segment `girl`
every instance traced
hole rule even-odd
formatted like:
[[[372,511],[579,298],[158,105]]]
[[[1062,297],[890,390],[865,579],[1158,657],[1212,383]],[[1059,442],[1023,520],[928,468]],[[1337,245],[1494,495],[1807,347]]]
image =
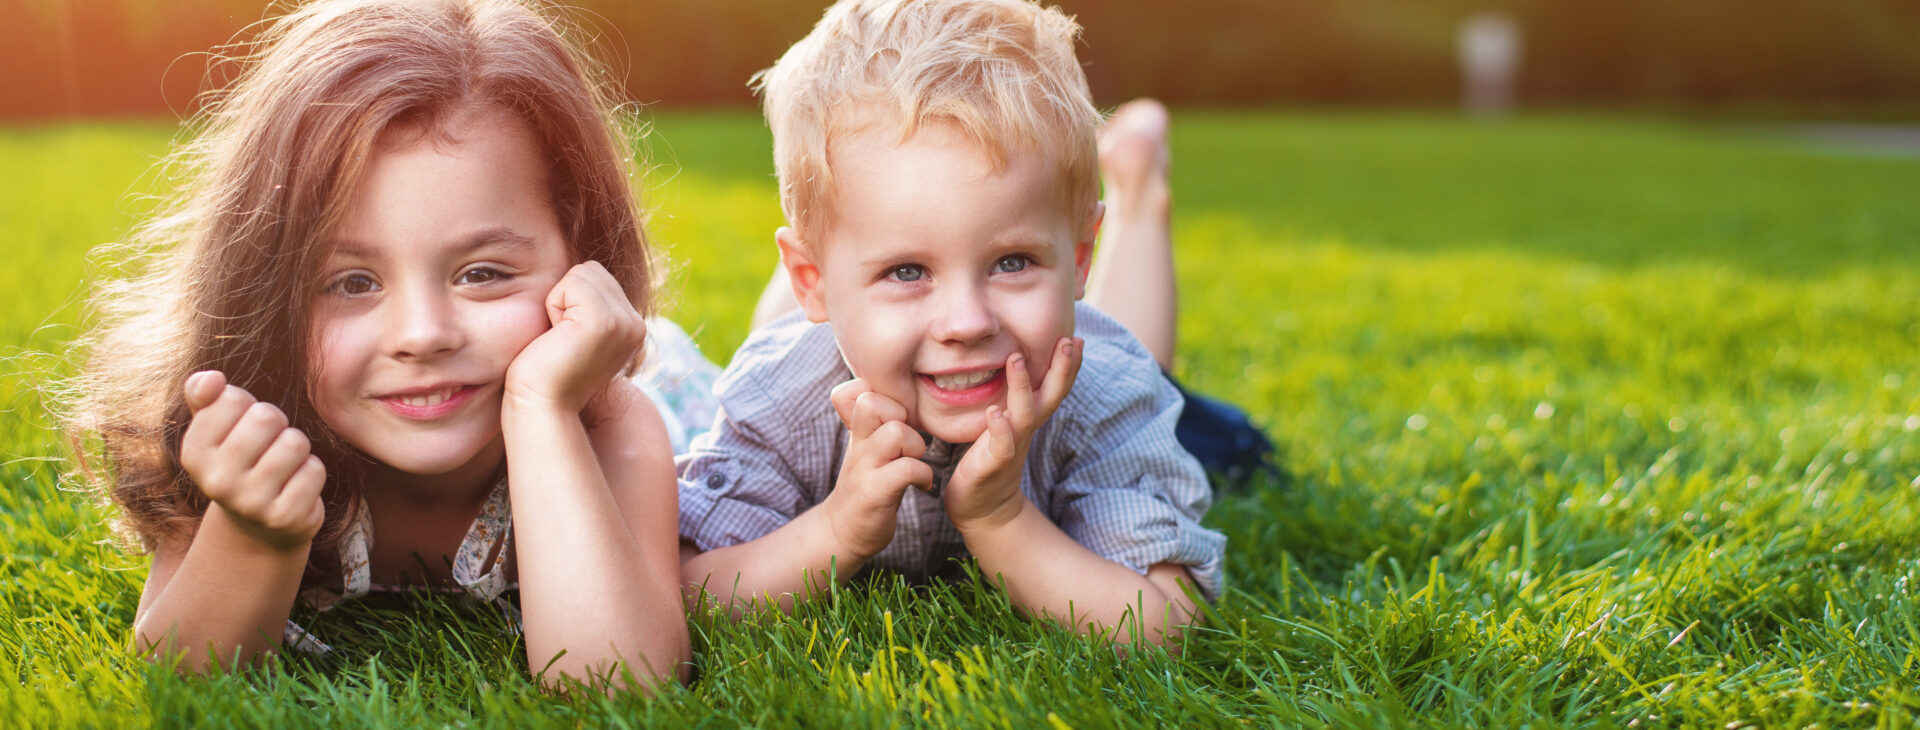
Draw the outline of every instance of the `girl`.
[[[324,652],[326,645],[288,621],[296,600],[324,607],[372,591],[445,590],[493,601],[517,584],[529,666],[580,679],[636,677],[649,684],[681,675],[690,649],[677,589],[676,504],[671,448],[660,414],[626,377],[645,336],[651,269],[622,144],[586,58],[564,40],[554,22],[518,0],[317,0],[272,23],[236,85],[204,113],[204,133],[175,155],[188,183],[167,213],[146,223],[130,242],[146,273],[105,286],[94,302],[101,312],[72,425],[74,437],[99,437],[98,457],[80,460],[87,475],[102,457],[112,473],[111,495],[154,558],[133,628],[139,649],[192,666],[246,663],[284,646]]]

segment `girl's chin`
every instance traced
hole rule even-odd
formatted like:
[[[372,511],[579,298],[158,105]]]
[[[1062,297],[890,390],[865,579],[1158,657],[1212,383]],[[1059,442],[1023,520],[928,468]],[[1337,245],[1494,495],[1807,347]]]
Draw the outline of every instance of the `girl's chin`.
[[[381,449],[364,451],[388,469],[413,477],[435,477],[458,473],[476,467],[476,462],[486,450],[483,446],[473,449],[439,449],[423,448],[412,450]]]

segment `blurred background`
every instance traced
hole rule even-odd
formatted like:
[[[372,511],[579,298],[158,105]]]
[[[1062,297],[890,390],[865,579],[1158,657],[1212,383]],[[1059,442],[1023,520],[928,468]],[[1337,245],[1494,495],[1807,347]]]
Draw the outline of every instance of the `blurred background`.
[[[1512,97],[1520,106],[1631,106],[1733,116],[1824,116],[1903,120],[1920,119],[1920,0],[1203,0],[1175,3],[1153,0],[1059,0],[1086,28],[1082,57],[1101,105],[1147,94],[1189,106],[1432,106],[1453,104],[1465,90],[1458,60],[1463,21],[1493,11],[1516,32]],[[221,79],[209,73],[206,51],[246,36],[268,11],[263,0],[0,0],[0,120],[181,116],[190,110],[196,93]],[[597,42],[636,100],[675,106],[752,106],[745,79],[770,63],[817,19],[825,0],[577,0],[585,25],[612,42]]]

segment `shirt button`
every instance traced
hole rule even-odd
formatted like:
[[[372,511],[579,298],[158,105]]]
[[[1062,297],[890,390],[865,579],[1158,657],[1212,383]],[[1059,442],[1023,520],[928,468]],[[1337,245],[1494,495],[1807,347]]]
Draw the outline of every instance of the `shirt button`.
[[[726,479],[722,474],[714,473],[708,476],[706,480],[706,485],[712,489],[719,489],[725,486]]]

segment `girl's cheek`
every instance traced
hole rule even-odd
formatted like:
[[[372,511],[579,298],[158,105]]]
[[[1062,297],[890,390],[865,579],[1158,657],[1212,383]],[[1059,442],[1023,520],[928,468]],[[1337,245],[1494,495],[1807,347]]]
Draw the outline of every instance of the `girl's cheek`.
[[[486,328],[497,331],[506,340],[506,344],[516,353],[552,327],[545,305],[545,292],[531,293],[516,296],[502,302],[505,306],[484,316]]]

